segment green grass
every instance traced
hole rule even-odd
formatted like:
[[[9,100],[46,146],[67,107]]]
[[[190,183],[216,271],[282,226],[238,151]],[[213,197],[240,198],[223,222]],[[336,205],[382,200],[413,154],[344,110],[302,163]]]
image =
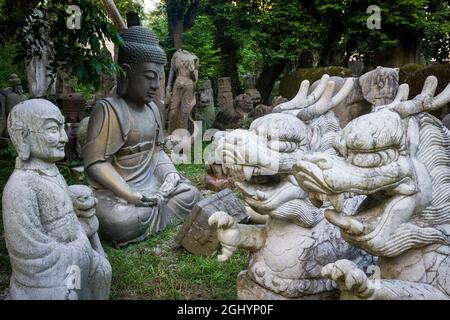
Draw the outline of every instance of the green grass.
[[[104,248],[108,255],[113,271],[111,299],[226,299],[236,299],[236,281],[238,273],[247,267],[249,256],[247,252],[239,250],[227,263],[219,263],[215,257],[209,257],[193,256],[182,248],[178,248],[174,240],[180,226],[173,226],[153,237],[138,244],[118,249],[104,243]],[[1,149],[0,154],[0,194],[14,168],[14,160],[15,154],[10,150]],[[204,165],[178,165],[177,168],[182,175],[189,179],[200,189],[204,188],[204,182],[205,174]],[[3,235],[3,226],[0,218],[0,276],[9,276],[11,272]],[[70,184],[71,180],[68,168],[64,166],[59,168]],[[7,284],[0,284],[0,292],[6,289]]]
[[[176,246],[174,239],[179,227],[171,227],[158,235],[136,245],[120,249],[115,249],[105,244],[105,248],[113,269],[112,294],[111,299],[187,299],[191,300],[200,299],[236,299],[236,278],[238,273],[245,268],[248,262],[248,253],[243,251],[238,251],[228,263],[221,263],[214,257],[193,256],[183,249]]]
[[[187,178],[196,186],[200,189],[204,188],[205,186],[205,174],[206,176],[205,168],[204,164],[184,164],[180,165],[177,165],[176,168],[179,172],[181,174]]]

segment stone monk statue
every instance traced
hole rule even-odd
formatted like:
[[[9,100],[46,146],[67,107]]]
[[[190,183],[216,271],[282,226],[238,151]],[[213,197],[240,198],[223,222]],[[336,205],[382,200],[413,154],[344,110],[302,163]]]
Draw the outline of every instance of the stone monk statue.
[[[160,86],[160,79],[164,71],[166,56],[154,34],[147,28],[140,26],[132,26],[121,34],[124,41],[118,52],[118,62],[126,74],[118,79],[117,95],[111,98],[100,100],[93,109],[88,125],[86,141],[82,151],[88,181],[95,191],[98,200],[97,215],[100,225],[99,233],[102,238],[120,245],[137,242],[164,229],[169,224],[181,221],[191,210],[194,205],[201,197],[199,191],[177,172],[172,162],[162,149],[163,137],[163,127],[158,109],[153,101]]]
[[[111,285],[111,267],[99,242],[97,248],[93,248],[76,215],[71,193],[64,179],[60,174],[54,162],[64,159],[64,146],[68,141],[64,128],[64,118],[58,108],[49,101],[41,99],[34,99],[19,103],[13,108],[8,117],[8,130],[13,144],[17,151],[16,167],[4,188],[2,203],[5,240],[11,262],[12,274],[10,282],[9,299],[27,300],[31,299],[48,300],[65,300],[108,299]],[[89,211],[95,209],[95,198],[87,196],[85,200],[85,209]]]

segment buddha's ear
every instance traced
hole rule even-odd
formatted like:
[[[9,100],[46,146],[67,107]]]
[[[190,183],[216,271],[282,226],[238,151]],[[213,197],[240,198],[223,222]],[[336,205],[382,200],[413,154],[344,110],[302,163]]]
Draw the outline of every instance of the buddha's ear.
[[[17,130],[11,135],[10,135],[12,142],[15,147],[18,154],[18,157],[23,161],[27,161],[30,157],[30,152],[29,131],[27,130]]]
[[[131,67],[127,64],[122,64],[121,67],[123,71],[123,74],[118,77],[117,86],[117,95],[120,96],[124,96],[127,91],[128,87],[129,75],[131,71]]]
[[[128,64],[125,63],[121,65],[122,71],[123,69],[124,75],[127,79],[131,71],[131,66]]]

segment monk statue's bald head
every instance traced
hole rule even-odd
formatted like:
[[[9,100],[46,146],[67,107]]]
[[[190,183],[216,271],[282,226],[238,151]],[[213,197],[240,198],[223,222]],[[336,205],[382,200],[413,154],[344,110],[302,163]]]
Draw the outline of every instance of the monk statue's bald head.
[[[20,159],[26,161],[33,157],[52,163],[64,159],[64,145],[67,143],[68,139],[64,129],[64,118],[58,108],[52,102],[42,99],[30,99],[16,105],[9,114],[7,124],[8,133]]]
[[[142,106],[151,102],[155,97],[161,84],[160,81],[167,59],[164,50],[159,46],[159,42],[155,35],[147,28],[140,26],[134,26],[124,31],[121,35],[124,41],[123,45],[119,47],[118,56],[118,63],[124,71],[124,75],[119,77],[117,87],[117,94],[122,97],[129,103]]]

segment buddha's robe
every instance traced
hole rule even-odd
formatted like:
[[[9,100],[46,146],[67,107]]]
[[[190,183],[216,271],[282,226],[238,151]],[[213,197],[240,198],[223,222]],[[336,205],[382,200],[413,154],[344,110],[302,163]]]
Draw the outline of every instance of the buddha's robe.
[[[145,114],[145,119],[134,119],[131,115],[125,101],[119,96],[99,101],[91,114],[89,122],[86,143],[82,150],[85,169],[99,162],[109,162],[132,190],[148,196],[158,191],[168,174],[177,172],[172,162],[160,146],[163,142],[163,131],[159,111],[154,103],[149,104]],[[93,189],[98,200],[97,214],[100,224],[99,232],[102,238],[120,244],[125,244],[139,241],[162,230],[170,224],[182,221],[201,197],[199,191],[183,178],[165,202],[154,208],[138,207],[115,195],[111,190],[107,190],[87,173],[88,180]]]
[[[5,187],[3,194],[3,220],[5,232],[5,239],[12,268],[9,298],[22,300],[37,299],[55,299],[59,300],[70,299],[109,299],[112,270],[107,259],[94,251],[75,214],[65,180],[59,173],[56,167],[52,170],[37,170],[23,169],[18,159],[16,168]]]

